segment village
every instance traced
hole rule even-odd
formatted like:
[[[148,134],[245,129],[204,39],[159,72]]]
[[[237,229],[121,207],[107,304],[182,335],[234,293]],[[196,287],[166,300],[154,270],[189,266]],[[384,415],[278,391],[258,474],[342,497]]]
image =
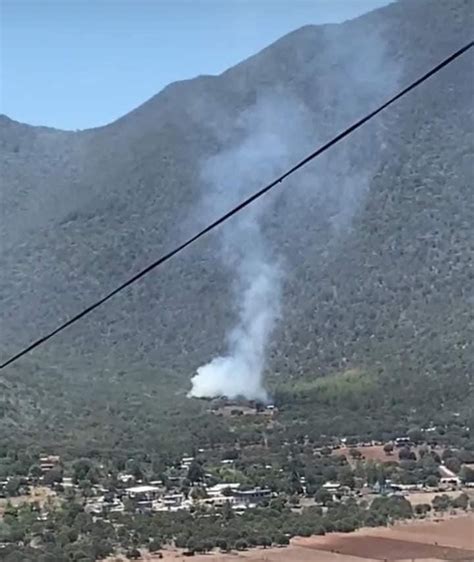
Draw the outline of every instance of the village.
[[[38,466],[25,477],[10,476],[0,482],[0,502],[21,501],[33,502],[39,497],[61,502],[74,498],[82,498],[84,511],[98,517],[105,517],[112,513],[139,513],[191,511],[220,509],[225,506],[237,514],[269,503],[273,499],[288,495],[270,485],[250,486],[238,481],[218,481],[215,470],[206,473],[205,451],[200,448],[198,457],[183,455],[178,466],[170,467],[163,480],[148,480],[133,473],[117,472],[114,484],[108,487],[101,481],[93,482],[85,489],[84,484],[65,470],[61,458],[55,455],[40,455]],[[379,477],[372,482],[357,477],[344,481],[335,478],[322,482],[317,493],[307,484],[305,476],[299,476],[299,486],[292,498],[293,508],[312,505],[324,507],[331,503],[344,503],[349,498],[360,500],[371,500],[378,496],[391,497],[395,496],[404,497],[416,505],[425,499],[428,504],[440,494],[452,497],[463,494],[471,498],[474,494],[474,463],[466,463],[459,467],[458,474],[449,468],[440,458],[436,476],[421,475],[420,480],[407,483]],[[377,464],[397,464],[405,459],[413,462],[417,457],[409,438],[404,436],[395,438],[393,442],[384,445],[379,442],[365,442],[347,446],[343,438],[330,447],[314,449],[314,454],[317,459],[323,454],[332,458],[346,458],[348,466],[355,472],[366,461]],[[221,466],[231,471],[238,461],[235,457],[220,460]],[[48,503],[42,501],[43,515]],[[273,471],[272,465],[264,465],[268,471]]]
[[[188,556],[202,553],[251,551],[256,548],[292,548],[305,538],[353,532],[362,527],[382,528],[402,520],[434,521],[471,512],[474,507],[474,460],[469,441],[463,441],[461,446],[449,446],[449,439],[442,427],[414,429],[385,441],[329,436],[314,442],[309,437],[268,441],[264,434],[278,419],[277,407],[214,401],[211,405],[213,414],[229,418],[240,429],[260,424],[261,439],[243,441],[240,437],[232,444],[216,443],[214,447],[196,445],[188,454],[163,458],[142,453],[136,456],[64,458],[51,451],[28,457],[16,455],[4,458],[3,477],[0,484],[0,551],[10,553],[21,549],[34,549],[38,543],[45,549],[59,549],[65,556],[70,549],[89,553],[84,560],[106,560],[111,554],[121,560],[146,559],[154,552],[169,556]],[[35,520],[34,536],[27,530]]]

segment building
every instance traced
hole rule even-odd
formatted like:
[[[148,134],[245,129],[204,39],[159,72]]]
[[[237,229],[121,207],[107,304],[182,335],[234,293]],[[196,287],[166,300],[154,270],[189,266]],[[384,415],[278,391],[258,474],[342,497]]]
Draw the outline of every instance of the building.
[[[396,437],[394,441],[396,447],[401,448],[399,447],[411,446],[412,444],[411,440],[409,437],[403,436],[401,437]]]
[[[44,455],[40,457],[39,461],[39,465],[42,472],[44,473],[49,471],[56,467],[60,464],[60,457],[55,455]]]
[[[256,506],[266,500],[271,498],[272,494],[270,489],[262,488],[256,488],[249,490],[235,490],[234,495],[236,503],[237,503],[251,507]]]
[[[240,483],[221,483],[211,487],[206,490],[208,497],[217,497],[222,496],[226,497],[224,492],[229,489],[231,493],[232,491],[232,496],[240,487]]]
[[[327,481],[326,483],[322,485],[322,488],[327,491],[331,493],[333,493],[337,492],[341,488],[341,484],[338,482]]]
[[[214,507],[223,507],[226,503],[232,506],[236,504],[236,499],[233,495],[228,497],[220,495],[216,495],[198,501],[202,505],[206,505]]]
[[[153,511],[161,512],[159,511],[173,512],[181,510],[187,510],[191,508],[192,504],[192,500],[186,500],[183,494],[169,494],[164,496],[159,500],[154,501],[152,507]]]
[[[440,478],[439,485],[440,488],[444,490],[456,490],[460,488],[461,486],[461,481],[459,477],[455,475],[451,476],[445,477]]]
[[[63,487],[66,488],[73,488],[74,486],[73,480],[72,477],[63,477],[62,484]]]
[[[131,474],[123,473],[119,473],[118,476],[118,480],[123,483],[127,484],[135,481],[135,477]]]
[[[138,502],[142,502],[146,501],[150,502],[158,498],[161,494],[161,489],[157,486],[143,485],[136,486],[130,487],[125,490],[126,494],[129,498]]]

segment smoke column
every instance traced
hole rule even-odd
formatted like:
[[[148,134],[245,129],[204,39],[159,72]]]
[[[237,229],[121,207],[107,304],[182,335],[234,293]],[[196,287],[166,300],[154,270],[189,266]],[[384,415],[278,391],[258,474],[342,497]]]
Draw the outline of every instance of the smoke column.
[[[367,195],[371,180],[379,164],[384,148],[382,141],[385,115],[323,155],[314,163],[285,181],[285,186],[253,203],[218,230],[221,260],[233,275],[237,322],[226,336],[227,352],[197,369],[189,396],[200,397],[224,396],[263,400],[268,398],[263,383],[266,353],[275,326],[282,312],[283,257],[274,253],[270,238],[264,238],[263,218],[272,216],[272,206],[278,207],[278,227],[272,231],[282,247],[286,241],[280,234],[286,230],[288,238],[303,224],[311,227],[311,232],[299,232],[313,248],[313,255],[318,255],[317,245],[324,246],[326,255],[337,251]],[[229,117],[216,119],[214,131],[225,148],[202,164],[201,179],[206,195],[203,201],[202,217],[205,223],[224,213],[300,159],[305,154],[362,115],[396,89],[400,67],[386,57],[384,39],[377,33],[354,33],[349,38],[345,27],[331,26],[322,31],[324,50],[312,52],[305,67],[311,77],[304,77],[311,85],[312,94],[304,99],[282,86],[261,97],[230,126],[222,127],[222,123],[229,125]],[[211,128],[216,109],[212,107],[208,114]],[[299,257],[285,256],[288,262],[295,262]],[[285,315],[294,314],[286,308]]]
[[[237,323],[227,335],[227,353],[198,368],[189,395],[196,397],[226,396],[230,398],[243,397],[265,401],[269,399],[262,383],[267,345],[280,313],[282,270],[277,258],[262,234],[262,213],[268,209],[269,201],[263,198],[232,219],[219,233],[222,261],[235,276],[234,289],[238,312]],[[215,216],[227,210],[261,186],[262,182],[268,181],[287,166],[290,158],[291,129],[298,130],[301,138],[303,108],[291,100],[267,96],[239,118],[238,131],[242,139],[237,145],[220,153],[207,161],[202,169],[202,179],[208,190],[204,206]]]

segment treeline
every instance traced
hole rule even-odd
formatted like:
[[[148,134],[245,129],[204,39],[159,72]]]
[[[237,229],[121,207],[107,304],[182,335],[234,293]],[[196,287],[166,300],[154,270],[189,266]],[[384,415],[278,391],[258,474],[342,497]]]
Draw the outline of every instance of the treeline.
[[[1,551],[6,562],[93,562],[117,551],[133,553],[140,548],[157,551],[165,544],[171,544],[189,551],[203,552],[218,548],[222,550],[241,550],[255,546],[286,545],[293,536],[307,536],[335,531],[349,532],[363,525],[383,525],[393,520],[411,518],[413,514],[411,504],[403,498],[378,498],[369,506],[350,499],[342,505],[330,505],[325,514],[320,507],[309,507],[297,512],[280,499],[271,500],[267,506],[254,509],[237,516],[227,504],[219,511],[202,513],[198,510],[193,513],[182,512],[170,514],[111,514],[108,520],[96,520],[77,503],[68,503],[52,511],[46,521],[38,519],[38,509],[33,505],[25,505],[19,508],[8,507],[0,527],[0,541],[11,544]],[[35,548],[26,545],[35,544]]]

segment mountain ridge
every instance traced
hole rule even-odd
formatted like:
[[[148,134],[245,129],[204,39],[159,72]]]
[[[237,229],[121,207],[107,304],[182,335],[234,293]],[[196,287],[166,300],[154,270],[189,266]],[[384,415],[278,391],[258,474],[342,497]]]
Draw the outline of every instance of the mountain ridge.
[[[395,3],[340,25],[306,26],[219,75],[174,83],[130,113],[108,125],[75,133],[39,128],[23,129],[0,122],[2,205],[0,296],[3,310],[2,358],[7,356],[119,284],[132,271],[138,270],[183,239],[199,222],[206,188],[201,177],[202,163],[240,143],[250,131],[253,117],[268,103],[275,118],[263,123],[278,135],[289,134],[290,158],[301,156],[463,44],[469,37],[473,15],[468,2],[457,0],[448,4],[424,0]],[[316,163],[308,172],[292,180],[269,203],[263,220],[266,237],[280,251],[285,270],[283,313],[269,350],[268,377],[322,376],[351,367],[374,369],[389,376],[429,378],[436,381],[456,380],[469,394],[473,363],[472,336],[472,256],[474,215],[472,189],[472,86],[466,78],[474,68],[469,53]],[[38,385],[34,375],[55,367],[63,374],[45,375],[50,385],[86,385],[123,371],[129,374],[126,387],[150,370],[157,373],[153,386],[171,373],[185,385],[197,367],[225,349],[227,333],[235,318],[237,305],[232,292],[232,274],[217,257],[218,232],[48,344],[4,374],[16,384]]]

